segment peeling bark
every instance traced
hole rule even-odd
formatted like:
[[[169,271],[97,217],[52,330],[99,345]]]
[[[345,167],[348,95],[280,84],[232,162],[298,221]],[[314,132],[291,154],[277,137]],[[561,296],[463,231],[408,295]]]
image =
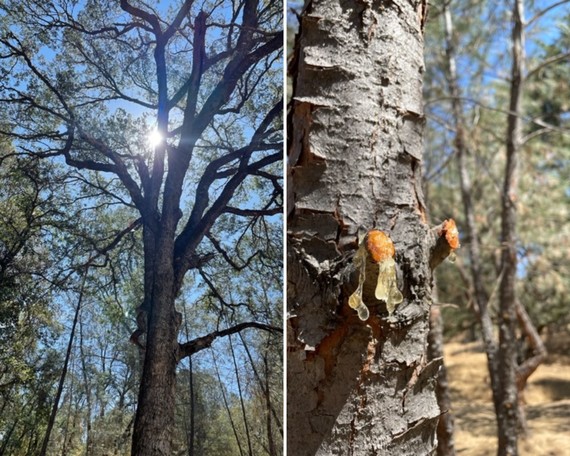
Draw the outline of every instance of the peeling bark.
[[[326,0],[309,2],[302,15],[296,53],[298,57],[289,125],[288,278],[288,451],[294,455],[403,454],[433,454],[436,446],[435,429],[440,415],[433,389],[440,359],[427,364],[425,353],[431,297],[432,272],[429,263],[436,240],[426,223],[421,184],[422,135],[424,123],[421,87],[423,68],[423,2],[351,2]],[[363,323],[347,301],[357,287],[359,275],[352,261],[358,244],[358,232],[375,228],[386,233],[394,241],[398,286],[404,297],[391,316],[384,302],[373,297],[376,279],[367,273],[363,296],[371,316]]]

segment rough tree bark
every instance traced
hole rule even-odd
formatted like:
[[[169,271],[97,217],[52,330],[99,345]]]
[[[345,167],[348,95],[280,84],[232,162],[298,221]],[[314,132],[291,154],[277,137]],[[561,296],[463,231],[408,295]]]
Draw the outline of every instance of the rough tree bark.
[[[434,234],[427,226],[421,187],[422,134],[424,123],[422,103],[423,43],[422,30],[426,5],[422,2],[347,2],[335,0],[319,0],[305,4],[291,69],[294,85],[289,124],[288,263],[288,452],[296,455],[399,454],[433,454],[436,446],[435,429],[440,415],[433,389],[440,359],[427,363],[425,353],[431,295],[432,268],[446,255],[433,252],[436,236],[447,238],[441,226]],[[371,315],[364,322],[347,303],[361,277],[352,262],[360,233],[374,228],[385,232],[394,243],[398,287],[404,297],[393,313],[369,291],[374,289],[378,266],[370,263],[371,250],[367,249],[367,271],[362,298]]]
[[[516,377],[517,368],[516,311],[516,293],[515,289],[517,265],[516,225],[517,174],[517,166],[522,134],[521,115],[522,87],[524,63],[524,23],[523,0],[513,0],[512,65],[509,112],[506,139],[506,163],[502,202],[501,239],[502,246],[501,267],[502,274],[499,291],[500,302],[499,313],[499,339],[498,364],[500,368],[499,377],[499,408],[497,416],[498,426],[498,456],[508,455],[518,455],[517,439],[518,409],[518,399]]]

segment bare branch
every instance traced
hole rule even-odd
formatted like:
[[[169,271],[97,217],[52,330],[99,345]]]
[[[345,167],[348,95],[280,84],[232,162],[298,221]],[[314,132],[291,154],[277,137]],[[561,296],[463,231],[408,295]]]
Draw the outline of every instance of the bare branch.
[[[540,18],[553,9],[561,5],[569,2],[570,0],[561,0],[539,11],[529,20],[525,23],[525,27],[529,27],[531,25]]]
[[[565,134],[570,134],[570,129],[566,129],[555,126],[547,123],[539,119],[530,119],[526,117],[519,113],[516,113],[508,109],[497,108],[488,105],[475,99],[467,97],[456,97],[458,99],[470,103],[477,105],[484,109],[512,116],[518,117],[527,122],[535,124],[542,127],[546,127],[551,129],[552,131],[556,131]],[[434,99],[425,101],[425,106],[436,103],[442,101],[453,100],[455,97],[449,96],[445,96]]]
[[[274,215],[282,213],[283,209],[279,207],[267,209],[244,209],[227,206],[224,211],[225,213],[229,213],[237,215],[250,217],[255,216],[253,217],[267,216]]]
[[[200,337],[179,345],[178,361],[190,356],[204,349],[209,348],[216,339],[240,332],[248,328],[255,328],[270,332],[279,333],[283,332],[282,328],[277,327],[262,323],[254,322],[245,322],[220,331],[215,331],[205,336]]]
[[[562,53],[549,58],[544,60],[538,65],[532,69],[528,71],[524,79],[527,80],[529,79],[541,70],[549,65],[560,61],[566,59],[570,58],[570,52]]]
[[[240,271],[247,267],[251,262],[254,258],[263,253],[261,250],[258,250],[251,255],[242,265],[240,265],[233,261],[230,256],[222,247],[218,240],[213,237],[212,235],[208,235],[208,238],[215,248],[222,256],[227,263],[232,266],[235,270]]]

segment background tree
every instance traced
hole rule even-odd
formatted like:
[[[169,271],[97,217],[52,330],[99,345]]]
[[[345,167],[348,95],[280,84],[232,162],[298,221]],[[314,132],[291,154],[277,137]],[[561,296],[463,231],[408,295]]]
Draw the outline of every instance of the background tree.
[[[278,309],[263,310],[253,303],[252,286],[222,288],[216,269],[233,269],[244,279],[250,270],[260,271],[280,249],[280,236],[274,236],[281,207],[280,187],[282,86],[280,66],[282,40],[280,4],[245,0],[237,3],[195,3],[187,0],[165,7],[124,0],[118,5],[95,1],[80,6],[64,2],[4,2],[0,37],[2,74],[1,99],[8,115],[2,134],[11,139],[15,155],[25,160],[43,158],[60,167],[63,162],[76,171],[66,190],[77,202],[78,210],[110,220],[109,233],[99,234],[96,225],[82,227],[87,251],[74,260],[66,256],[69,267],[85,261],[119,233],[131,234],[140,228],[142,258],[137,316],[138,331],[133,338],[145,350],[133,437],[132,454],[170,454],[175,416],[175,371],[179,361],[211,345],[215,339],[251,327],[274,331]],[[178,342],[181,318],[174,306],[190,270],[195,271],[193,299],[199,299],[206,287],[219,304],[215,318],[231,310],[235,319],[219,320],[205,337],[190,333],[191,340]],[[279,282],[272,282],[270,299],[279,306],[275,290],[280,289]],[[273,281],[275,268],[269,268],[263,279]],[[147,144],[150,132],[156,131],[154,145]],[[232,325],[224,331],[218,326],[225,323]]]

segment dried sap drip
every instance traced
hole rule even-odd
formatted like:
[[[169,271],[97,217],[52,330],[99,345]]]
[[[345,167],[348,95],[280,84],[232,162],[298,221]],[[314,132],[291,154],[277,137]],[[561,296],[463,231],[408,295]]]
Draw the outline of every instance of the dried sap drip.
[[[377,286],[375,292],[376,299],[384,301],[389,314],[391,316],[397,305],[403,301],[403,295],[397,288],[396,265],[393,258],[388,258],[378,263],[379,270]]]
[[[445,237],[451,249],[455,250],[460,247],[459,237],[459,233],[455,221],[452,219],[448,219],[443,222],[442,233]]]
[[[403,301],[402,294],[397,287],[396,264],[394,260],[395,250],[392,240],[384,233],[380,231],[371,231],[368,236],[367,244],[367,248],[374,262],[378,263],[379,270],[375,295],[376,299],[384,301],[386,305],[389,315],[392,315],[397,305]]]
[[[349,306],[357,311],[359,317],[363,322],[369,318],[369,311],[362,299],[363,284],[365,280],[366,258],[366,252],[362,244],[359,248],[353,260],[359,272],[359,282],[356,290],[349,298]]]
[[[460,247],[459,237],[459,233],[455,221],[452,219],[448,219],[443,222],[441,233],[445,238],[451,250],[451,251],[447,259],[449,262],[454,263],[457,257],[455,253],[455,250]]]
[[[381,231],[374,230],[369,232],[366,238],[361,244],[354,258],[354,262],[359,272],[359,281],[358,286],[354,293],[349,297],[349,306],[357,311],[360,319],[364,321],[369,318],[369,311],[362,298],[364,284],[366,277],[365,273],[366,269],[367,257],[369,256],[372,261],[378,265],[379,270],[375,292],[376,298],[385,302],[390,316],[395,309],[396,305],[403,301],[403,296],[397,287],[396,270],[396,265],[394,260],[395,250],[393,243],[389,237]]]

